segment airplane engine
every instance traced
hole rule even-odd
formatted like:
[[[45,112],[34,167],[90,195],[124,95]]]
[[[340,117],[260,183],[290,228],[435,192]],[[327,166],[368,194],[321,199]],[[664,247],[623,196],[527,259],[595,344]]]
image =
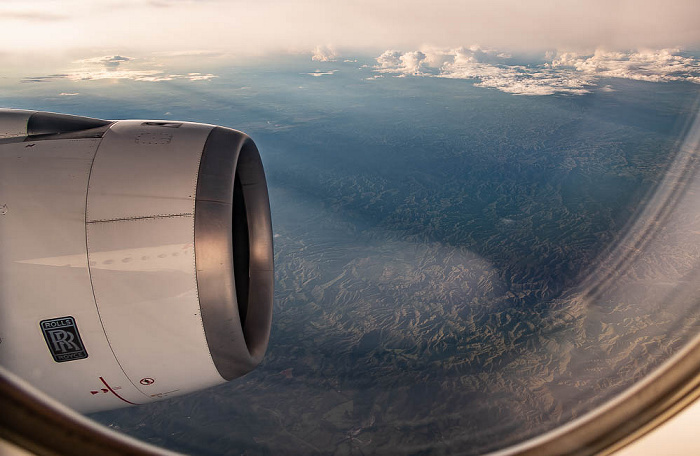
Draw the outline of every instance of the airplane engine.
[[[144,403],[209,387],[245,375],[261,361],[267,346],[271,322],[273,287],[273,251],[269,202],[263,166],[255,144],[247,135],[231,129],[188,122],[130,120],[110,121],[34,111],[0,110],[0,364],[60,401],[84,413]]]

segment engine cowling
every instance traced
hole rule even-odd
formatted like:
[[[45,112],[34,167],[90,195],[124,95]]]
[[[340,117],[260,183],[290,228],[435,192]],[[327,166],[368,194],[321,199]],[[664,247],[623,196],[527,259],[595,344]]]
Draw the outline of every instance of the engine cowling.
[[[89,412],[140,404],[212,386],[243,375],[260,363],[267,346],[271,323],[273,288],[273,247],[268,194],[262,163],[255,144],[247,135],[231,129],[187,122],[130,120],[110,121],[32,111],[0,110],[0,364],[78,411]]]

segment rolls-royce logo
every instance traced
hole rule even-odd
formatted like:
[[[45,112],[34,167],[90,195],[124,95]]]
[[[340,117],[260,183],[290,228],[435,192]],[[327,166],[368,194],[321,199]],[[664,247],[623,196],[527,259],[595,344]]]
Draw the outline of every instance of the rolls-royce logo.
[[[53,358],[57,362],[63,362],[87,358],[88,356],[87,352],[80,337],[74,317],[68,316],[41,321],[40,326],[45,339]]]

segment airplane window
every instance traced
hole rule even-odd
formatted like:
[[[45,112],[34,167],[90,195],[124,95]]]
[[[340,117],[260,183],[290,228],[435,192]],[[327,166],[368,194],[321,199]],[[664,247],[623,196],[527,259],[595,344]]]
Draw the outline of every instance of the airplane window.
[[[49,159],[52,142],[74,163],[86,163],[83,202],[89,257],[67,252],[0,261],[0,316],[28,324],[22,334],[35,334],[43,364],[29,360],[26,379],[41,389],[49,377],[71,386],[71,377],[53,372],[103,356],[88,341],[103,329],[87,329],[79,316],[51,311],[35,322],[16,310],[38,293],[68,288],[64,278],[22,283],[32,269],[69,278],[84,266],[110,347],[103,354],[118,358],[126,380],[134,358],[148,352],[165,373],[181,369],[199,376],[200,362],[190,361],[196,335],[208,330],[206,311],[189,333],[168,326],[173,315],[184,315],[194,280],[180,275],[165,285],[160,275],[205,254],[176,237],[180,229],[205,231],[176,207],[166,216],[143,216],[140,188],[178,189],[181,166],[191,166],[201,183],[225,169],[222,161],[200,161],[174,145],[193,122],[239,129],[253,140],[240,139],[237,167],[230,168],[233,289],[234,315],[253,328],[258,314],[252,305],[267,285],[257,276],[262,223],[258,217],[266,178],[274,249],[274,291],[269,343],[261,362],[246,331],[248,346],[260,365],[242,377],[181,396],[175,386],[150,396],[144,392],[172,379],[144,374],[116,386],[106,375],[93,375],[96,386],[56,396],[57,401],[115,399],[115,410],[86,409],[91,420],[148,443],[185,454],[479,454],[497,451],[535,451],[531,440],[582,423],[604,434],[612,421],[591,422],[590,413],[615,406],[631,421],[660,407],[649,390],[663,382],[669,397],[691,384],[697,371],[700,315],[700,39],[697,3],[599,2],[553,7],[547,2],[520,3],[506,0],[487,7],[474,2],[408,2],[404,5],[363,2],[239,4],[161,0],[150,2],[97,2],[86,8],[63,9],[50,0],[32,5],[11,1],[0,7],[0,37],[25,36],[23,43],[0,39],[0,54],[7,63],[0,79],[0,107],[86,116],[68,121],[36,116],[33,134],[0,115],[0,232],[0,242],[12,255],[22,242],[9,236],[12,217],[24,216],[26,232],[42,234],[26,244],[33,253],[48,239],[69,243],[54,221],[37,219],[46,194],[26,177],[76,183],[80,175],[59,167],[19,176],[18,160]],[[142,224],[117,235],[116,223],[155,217],[162,228],[145,247]],[[0,323],[0,353],[8,371],[18,362],[10,330]],[[228,380],[242,374],[213,351],[202,363]],[[207,130],[199,136],[207,151],[229,151],[230,129],[215,138]],[[25,182],[31,199],[20,210],[6,195]],[[136,335],[140,327],[167,335],[156,350]],[[151,287],[167,287],[169,300],[149,295]],[[159,311],[134,310],[141,301],[157,303]],[[607,438],[609,446],[646,422]],[[197,263],[199,285],[220,281],[205,275]],[[52,336],[41,324],[62,326],[64,333]],[[118,330],[107,321],[111,314],[126,321]],[[126,394],[131,385],[141,393],[142,404]],[[153,200],[175,206],[167,192]],[[630,404],[651,403],[641,415]],[[221,253],[220,244],[212,243],[206,255]],[[71,351],[63,359],[51,345]]]

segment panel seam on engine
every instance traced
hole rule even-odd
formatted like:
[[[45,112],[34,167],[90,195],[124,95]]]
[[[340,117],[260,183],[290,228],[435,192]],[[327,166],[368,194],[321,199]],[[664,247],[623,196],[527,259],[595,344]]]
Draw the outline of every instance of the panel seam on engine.
[[[101,138],[93,156],[93,160],[89,170],[88,177],[85,199],[85,239],[87,266],[87,270],[91,288],[95,308],[105,339],[117,365],[129,383],[131,383],[135,390],[143,395],[148,399],[152,399],[137,387],[126,372],[115,353],[104,326],[104,323],[99,308],[95,291],[90,263],[90,241],[89,226],[92,222],[88,221],[90,195],[90,186],[92,178],[92,174],[95,163],[97,159],[100,147],[104,138]]]
[[[139,216],[118,218],[106,219],[101,219],[86,221],[87,224],[102,223],[112,222],[131,221],[140,220],[161,219],[166,218],[189,217],[193,217],[193,213],[181,213],[177,214],[161,214],[149,216]]]

